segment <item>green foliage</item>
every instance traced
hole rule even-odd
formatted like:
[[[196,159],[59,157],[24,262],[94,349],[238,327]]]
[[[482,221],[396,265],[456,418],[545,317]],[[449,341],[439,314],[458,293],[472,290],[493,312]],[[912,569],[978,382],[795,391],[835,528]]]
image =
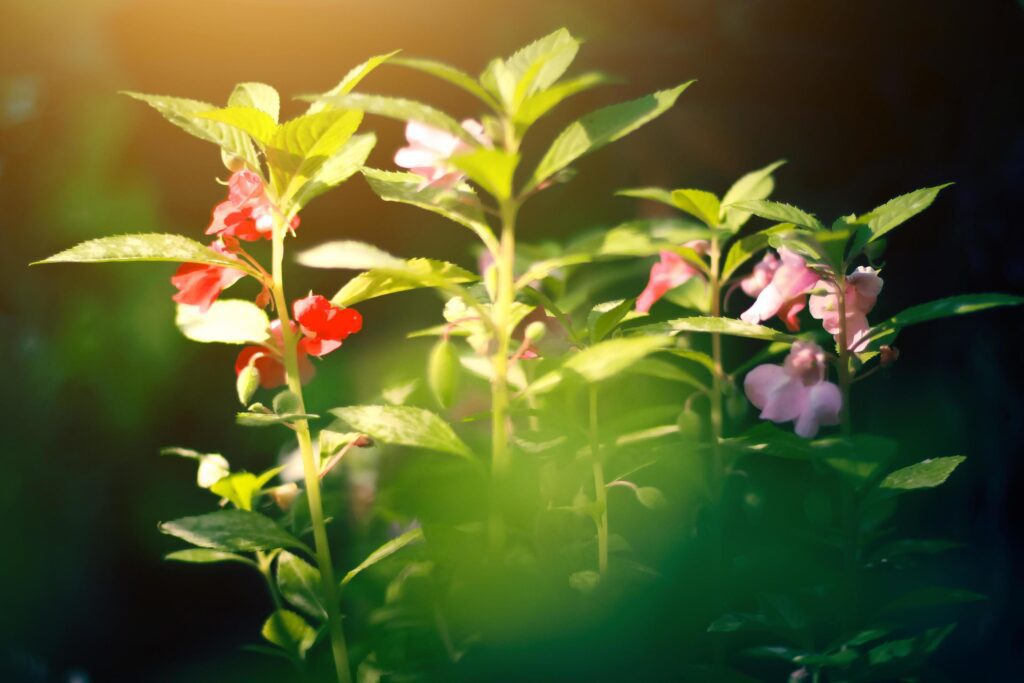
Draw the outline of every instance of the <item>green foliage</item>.
[[[912,325],[948,317],[973,313],[1004,306],[1014,306],[1024,304],[1024,298],[1017,296],[999,293],[983,293],[954,296],[910,307],[872,328],[869,334],[870,346],[874,348],[881,344],[890,344],[900,330]]]
[[[318,99],[311,104],[306,113],[314,114],[326,109],[330,106],[323,99],[349,93],[368,75],[379,66],[389,61],[398,51],[374,56],[349,71],[337,85],[320,95]]]
[[[220,299],[214,302],[206,312],[201,312],[200,307],[178,304],[175,323],[183,335],[190,340],[205,343],[222,343],[233,344],[262,343],[269,340],[269,319],[265,311],[247,300]]]
[[[500,110],[500,104],[475,80],[468,74],[456,68],[440,62],[432,60],[415,58],[397,58],[390,61],[393,64],[410,68],[435,76],[452,84],[475,96],[493,109]]]
[[[390,294],[421,288],[431,288],[446,289],[458,284],[474,281],[478,277],[469,271],[448,262],[417,258],[401,262],[398,266],[373,268],[354,277],[332,298],[332,303],[339,306],[349,306],[362,301]]]
[[[248,271],[248,267],[236,260],[223,255],[196,241],[180,235],[149,233],[113,236],[89,240],[33,264],[56,263],[83,263],[144,261],[163,262],[184,262],[235,268]]]
[[[198,461],[197,476],[197,487],[208,489],[218,481],[230,473],[230,466],[227,460],[219,453],[202,453],[189,449],[174,447],[161,449],[161,455],[172,455]]]
[[[789,223],[815,231],[821,231],[826,230],[825,226],[814,216],[794,206],[779,202],[764,200],[748,200],[731,203],[730,208],[750,213],[769,220],[780,223]]]
[[[296,538],[280,527],[270,518],[258,513],[244,510],[222,510],[198,516],[185,517],[160,524],[161,532],[174,536],[198,547],[225,551],[246,552],[284,548],[295,548],[304,549],[304,545]]]
[[[306,97],[300,99],[318,101],[337,109],[369,113],[405,122],[413,120],[446,132],[459,138],[468,145],[476,146],[480,143],[456,120],[444,112],[425,104],[408,99],[358,93],[350,93],[339,95],[322,96],[314,98]]]
[[[449,160],[452,165],[464,172],[472,180],[498,200],[505,200],[512,196],[512,189],[513,177],[520,158],[518,154],[508,152],[502,149],[486,148],[478,148],[468,153],[456,155]]]
[[[455,434],[450,425],[435,414],[427,410],[410,406],[377,406],[365,405],[336,408],[329,411],[356,431],[366,434],[379,443],[422,448],[472,459],[473,455],[467,445]]]
[[[239,509],[244,510],[252,510],[254,497],[262,492],[267,483],[282,471],[284,467],[274,467],[258,475],[243,471],[230,474],[220,479],[210,487],[211,492],[220,496],[229,501]]]
[[[899,492],[924,488],[932,488],[945,482],[958,465],[967,458],[960,456],[949,456],[926,460],[890,473],[880,484],[881,489]]]
[[[257,82],[250,82],[237,84],[228,99],[228,107],[247,107],[256,109],[264,113],[271,118],[274,124],[278,123],[280,111],[280,97],[276,89],[269,85]]]
[[[354,135],[321,163],[301,185],[292,192],[293,203],[297,209],[301,209],[313,199],[343,182],[360,170],[376,143],[376,137],[372,133]]]
[[[320,573],[317,569],[301,558],[287,551],[282,551],[277,557],[276,583],[281,596],[291,604],[313,618],[322,621],[327,620],[327,614]]]
[[[755,255],[764,250],[769,245],[769,236],[766,232],[762,231],[734,241],[729,248],[720,277],[724,281],[728,280],[736,271],[740,267]]]
[[[584,116],[565,128],[552,144],[534,171],[526,188],[532,189],[581,157],[625,136],[659,116],[672,107],[680,95],[693,81],[689,81],[672,89],[664,90],[627,102],[610,106]]]
[[[730,207],[736,202],[767,199],[774,189],[774,180],[772,173],[787,162],[780,160],[759,169],[746,174],[737,180],[729,189],[723,197],[721,202],[724,222],[731,230],[739,230],[746,222],[752,214],[748,212]]]
[[[274,612],[266,621],[260,631],[264,639],[282,649],[292,657],[299,660],[304,659],[308,651],[314,644],[317,638],[317,632],[298,614],[289,610],[281,609]]]
[[[203,548],[195,548],[172,552],[165,556],[166,560],[186,563],[199,564],[207,564],[227,562],[235,562],[255,567],[257,566],[255,562],[246,557],[234,553]]]
[[[855,222],[866,226],[870,234],[867,242],[873,242],[930,206],[942,189],[949,187],[953,183],[947,183],[942,185],[921,189],[902,195],[891,200],[867,213],[857,217]]]
[[[424,538],[422,529],[417,527],[403,533],[387,542],[374,551],[362,562],[343,577],[340,585],[345,586],[361,573],[366,570],[393,555],[404,548],[420,541]]]
[[[671,192],[671,201],[679,209],[693,216],[707,225],[713,228],[718,226],[721,207],[719,199],[712,193],[701,190],[689,189],[678,189]]]
[[[658,323],[634,329],[633,332],[669,334],[677,334],[683,332],[692,332],[713,333],[773,341],[782,341],[791,342],[797,340],[794,336],[760,325],[752,324],[730,318],[712,317],[690,317],[672,320],[662,323]]]
[[[449,339],[443,337],[436,342],[429,355],[427,370],[427,376],[428,384],[435,399],[442,408],[450,407],[454,401],[459,384],[461,366],[458,354],[454,346]]]

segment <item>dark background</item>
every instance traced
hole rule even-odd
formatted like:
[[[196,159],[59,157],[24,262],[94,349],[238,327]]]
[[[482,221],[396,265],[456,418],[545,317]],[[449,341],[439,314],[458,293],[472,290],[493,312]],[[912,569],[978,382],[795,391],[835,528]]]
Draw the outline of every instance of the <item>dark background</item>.
[[[250,680],[263,661],[237,648],[253,639],[268,606],[256,578],[230,567],[190,568],[160,561],[175,542],[156,533],[157,521],[206,510],[209,494],[194,490],[191,466],[155,455],[168,443],[222,452],[250,470],[268,467],[277,455],[266,434],[233,427],[233,349],[190,345],[174,330],[169,265],[28,268],[26,264],[83,239],[124,232],[171,231],[199,237],[222,190],[211,181],[225,175],[214,148],[180,133],[142,105],[115,94],[127,89],[223,102],[235,81],[265,80],[287,96],[324,90],[365,57],[399,48],[478,72],[486,62],[562,25],[587,40],[575,69],[598,68],[625,78],[624,83],[580,96],[532,133],[533,142],[549,139],[574,113],[695,78],[674,110],[631,138],[583,162],[577,180],[537,198],[523,214],[522,240],[554,239],[637,215],[638,203],[612,196],[625,186],[702,187],[722,193],[739,174],[785,157],[775,196],[828,218],[866,210],[904,191],[953,180],[958,183],[891,239],[877,320],[916,303],[956,293],[1024,290],[1019,216],[1024,208],[1024,8],[1019,2],[801,2],[794,0],[663,1],[521,0],[517,3],[281,1],[3,0],[0,6],[0,340],[5,378],[0,467],[0,671],[5,681],[165,681]],[[895,435],[922,457],[963,453],[969,459],[945,489],[911,500],[901,518],[909,530],[951,536],[970,545],[951,559],[948,578],[991,597],[968,611],[938,660],[952,680],[1005,680],[1020,670],[1024,516],[1021,507],[1021,313],[1003,310],[905,331],[898,343],[904,354],[892,372],[861,385],[854,408],[859,429]],[[304,214],[300,236],[307,246],[342,236],[370,241],[401,255],[443,257],[471,266],[468,233],[409,207],[381,204],[358,178],[314,203]],[[310,401],[355,401],[373,396],[416,343],[403,341],[403,332],[436,322],[439,308],[428,295],[365,304],[366,331],[323,365]],[[385,66],[364,83],[365,90],[425,99],[461,117],[476,114],[460,93],[427,78]],[[369,118],[381,141],[370,162],[386,168],[402,136],[398,123]],[[621,617],[645,625],[671,650],[670,617],[631,609]],[[291,285],[330,293],[342,283],[335,274],[296,272]]]

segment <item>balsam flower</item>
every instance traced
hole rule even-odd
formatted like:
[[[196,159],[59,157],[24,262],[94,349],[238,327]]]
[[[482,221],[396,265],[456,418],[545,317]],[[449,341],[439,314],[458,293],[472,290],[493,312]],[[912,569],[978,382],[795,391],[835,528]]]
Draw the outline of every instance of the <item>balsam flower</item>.
[[[176,302],[199,307],[202,312],[206,312],[223,291],[246,275],[243,271],[228,267],[194,263],[183,263],[171,278],[171,283],[180,291],[171,298]],[[217,240],[211,245],[212,249],[224,255],[234,258],[221,241]]]
[[[845,306],[847,349],[854,351],[862,351],[866,345],[869,326],[866,315],[873,309],[884,282],[878,275],[878,271],[870,267],[863,266],[858,268],[846,278],[845,297]],[[820,280],[814,288],[826,290],[827,294],[810,296],[810,314],[816,319],[820,319],[825,330],[836,336],[837,343],[841,328],[838,295],[838,287],[835,282]]]
[[[251,363],[259,373],[261,387],[268,389],[286,385],[286,372],[283,360],[284,343],[280,320],[274,320],[269,327],[271,340],[266,346],[252,345],[243,348],[236,359],[235,370],[237,375]],[[300,343],[297,349],[299,373],[302,383],[308,382],[315,374],[315,370],[304,347]],[[299,334],[299,326],[292,321],[293,334]]]
[[[752,404],[761,410],[760,417],[777,423],[795,421],[795,432],[805,438],[814,438],[821,425],[838,425],[842,401],[841,393],[837,385],[826,380],[826,359],[824,351],[813,342],[799,342],[794,343],[783,365],[764,364],[756,367],[744,379],[744,390]]]
[[[750,274],[743,278],[740,283],[741,289],[749,296],[756,299],[760,294],[771,282],[775,273],[781,265],[780,259],[771,251],[767,251],[762,258],[753,268]]]
[[[460,138],[445,131],[437,129],[420,122],[409,120],[404,133],[409,144],[396,152],[394,160],[397,165],[407,169],[424,178],[418,189],[430,187],[443,189],[452,187],[464,178],[465,174],[452,167],[447,161],[453,156],[470,152],[473,148]],[[461,122],[462,127],[483,145],[489,147],[493,145],[486,133],[481,123],[472,119],[467,119]]]
[[[300,348],[311,355],[320,357],[340,347],[343,340],[352,334],[360,331],[362,326],[362,317],[356,310],[333,305],[324,296],[311,294],[305,298],[295,301],[293,305],[293,313],[304,337],[299,343]]]
[[[272,238],[277,208],[267,195],[263,180],[254,172],[247,169],[236,172],[230,177],[228,185],[228,199],[215,207],[207,233],[233,237],[245,241],[254,241]],[[296,215],[290,224],[293,230],[298,227],[299,219]]]
[[[660,252],[660,260],[652,266],[648,283],[636,302],[636,311],[643,313],[648,312],[652,306],[670,290],[680,286],[695,276],[701,275],[701,271],[676,252],[664,250]],[[709,244],[706,240],[694,240],[683,245],[702,255],[707,251]]]
[[[760,290],[753,305],[739,316],[744,322],[755,324],[765,321],[776,315],[784,322],[790,331],[799,331],[798,313],[806,307],[805,295],[814,288],[819,279],[818,274],[808,268],[804,259],[797,254],[782,247],[778,252],[782,264],[776,267],[768,284]]]

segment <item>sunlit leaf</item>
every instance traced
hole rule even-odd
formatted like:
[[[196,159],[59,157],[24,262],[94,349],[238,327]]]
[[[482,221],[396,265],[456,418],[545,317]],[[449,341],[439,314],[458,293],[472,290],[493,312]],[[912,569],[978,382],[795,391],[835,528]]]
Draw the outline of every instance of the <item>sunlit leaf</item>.
[[[512,194],[513,177],[519,160],[519,155],[501,149],[481,147],[468,153],[455,155],[448,160],[453,166],[465,172],[469,179],[476,183],[495,198],[501,200],[508,199]]]
[[[772,174],[776,169],[785,164],[785,160],[780,160],[760,169],[746,174],[737,180],[724,195],[721,202],[723,215],[726,224],[733,230],[739,230],[752,215],[748,212],[733,208],[729,205],[739,201],[758,200],[766,199],[774,189],[774,181]]]
[[[254,107],[242,106],[232,106],[197,114],[197,118],[221,122],[244,132],[254,139],[262,146],[268,145],[277,127],[276,121],[265,112]]]
[[[300,264],[312,268],[366,270],[379,267],[404,267],[404,261],[371,244],[350,240],[339,240],[325,243],[298,253],[295,260]]]
[[[901,491],[935,487],[942,484],[965,458],[964,456],[948,456],[926,460],[890,473],[880,484],[881,489]]]
[[[160,529],[163,533],[177,537],[196,546],[218,550],[235,551],[243,552],[291,547],[305,548],[300,541],[277,525],[272,519],[254,512],[239,510],[222,510],[202,515],[182,518],[160,524]]]
[[[374,114],[405,122],[413,120],[443,131],[455,136],[474,147],[480,144],[459,122],[444,112],[423,103],[403,98],[357,93],[339,95],[319,96],[314,98],[304,97],[299,99],[314,99],[339,110],[350,110]]]
[[[255,562],[246,557],[228,552],[203,548],[195,548],[172,552],[165,556],[166,560],[186,563],[205,564],[228,562],[235,562],[252,566],[256,566]]]
[[[719,215],[721,211],[721,205],[719,199],[712,193],[706,191],[693,189],[676,189],[671,194],[671,200],[675,206],[698,219],[710,227],[717,227],[719,223]]]
[[[751,324],[733,318],[709,317],[682,318],[636,328],[633,332],[656,333],[665,333],[696,332],[713,333],[774,341],[796,341],[796,337],[761,325]]]
[[[779,202],[764,200],[747,200],[734,203],[730,205],[732,209],[748,212],[766,219],[781,223],[790,223],[813,230],[826,230],[825,226],[814,216],[794,206]]]
[[[519,106],[513,118],[514,122],[522,128],[528,127],[560,103],[573,95],[606,83],[610,80],[606,75],[598,72],[590,72],[555,84],[545,90],[536,93],[526,98]]]
[[[293,203],[298,208],[302,208],[311,200],[343,182],[360,170],[377,142],[374,133],[354,135],[320,165],[293,193]]]
[[[330,106],[320,98],[328,98],[333,96],[346,94],[350,92],[371,72],[399,52],[397,50],[392,52],[375,56],[358,65],[350,70],[336,86],[318,96],[304,99],[315,99],[305,113],[312,114],[325,110]]]
[[[214,302],[207,311],[203,312],[200,307],[178,304],[175,323],[185,337],[194,341],[206,343],[224,343],[233,344],[262,343],[269,339],[269,319],[265,311],[251,302],[244,300],[222,299]]]
[[[349,425],[354,430],[369,436],[378,443],[422,448],[470,458],[474,456],[468,447],[455,433],[448,423],[431,411],[411,406],[380,406],[365,405],[336,408],[329,411]]]
[[[239,268],[240,264],[237,260],[222,254],[194,240],[176,234],[142,233],[99,238],[87,241],[33,264],[54,263],[62,262],[73,263],[153,261],[158,262],[185,262]]]
[[[418,527],[405,532],[387,542],[374,551],[362,562],[343,577],[340,585],[344,586],[362,572],[394,554],[409,545],[423,540],[423,530]]]
[[[390,63],[418,70],[442,79],[454,85],[475,96],[493,109],[497,110],[501,107],[488,92],[472,77],[459,69],[443,63],[427,59],[411,58],[392,59]]]
[[[478,279],[475,274],[448,262],[417,258],[402,262],[401,267],[375,268],[355,276],[332,298],[332,303],[339,306],[350,306],[358,302],[394,293],[420,288],[443,288],[455,284],[470,282]]]
[[[282,597],[292,605],[300,609],[308,615],[320,620],[327,620],[327,614],[320,573],[317,569],[301,558],[287,551],[282,551],[278,556],[277,561],[276,582]]]
[[[302,660],[316,641],[317,633],[299,614],[285,609],[278,609],[265,622],[261,630],[261,634],[264,639],[286,651],[292,656]]]
[[[257,82],[247,82],[236,85],[228,100],[228,107],[251,107],[266,113],[276,124],[279,120],[280,97],[276,89],[269,85]]]

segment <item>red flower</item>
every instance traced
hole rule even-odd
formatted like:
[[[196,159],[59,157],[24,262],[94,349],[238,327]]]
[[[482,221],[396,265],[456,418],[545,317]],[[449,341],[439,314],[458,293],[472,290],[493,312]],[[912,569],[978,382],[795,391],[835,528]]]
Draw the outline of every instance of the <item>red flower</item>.
[[[253,241],[272,238],[276,207],[267,196],[262,179],[255,173],[249,170],[242,170],[233,174],[229,180],[228,199],[214,207],[212,220],[207,230],[207,234],[229,235],[241,240]],[[293,231],[300,224],[297,215],[290,224]]]
[[[230,286],[246,275],[244,272],[234,268],[194,263],[183,263],[171,279],[171,283],[180,291],[172,297],[174,301],[183,304],[198,306],[202,312],[206,312],[223,290]],[[232,256],[219,240],[210,245],[212,249],[227,256]]]
[[[261,386],[268,389],[275,388],[286,384],[286,373],[282,358],[284,344],[280,321],[276,320],[270,325],[271,341],[272,345],[264,346],[253,345],[244,347],[237,357],[235,367],[236,375],[240,374],[251,362],[259,372]],[[308,382],[315,374],[315,369],[301,343],[297,349],[299,370],[302,383]],[[298,333],[298,326],[292,322],[293,333]]]
[[[355,310],[332,305],[324,296],[312,294],[293,303],[294,316],[302,331],[304,338],[299,342],[299,347],[314,356],[322,356],[340,347],[342,343],[349,335],[360,331],[362,326],[362,316]]]

